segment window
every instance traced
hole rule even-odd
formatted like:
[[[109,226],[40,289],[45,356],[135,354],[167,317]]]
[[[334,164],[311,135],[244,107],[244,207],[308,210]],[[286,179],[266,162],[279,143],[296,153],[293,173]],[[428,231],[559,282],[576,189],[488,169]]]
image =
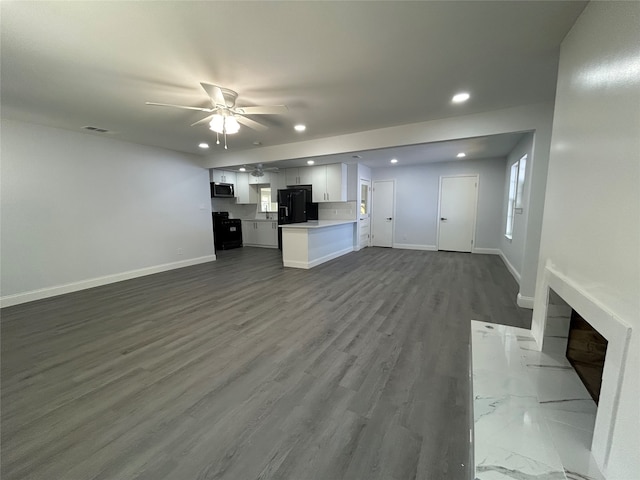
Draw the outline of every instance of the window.
[[[362,183],[361,186],[361,196],[360,213],[361,215],[365,215],[369,213],[368,208],[369,189],[369,185]]]
[[[271,187],[259,187],[260,197],[260,212],[277,212],[277,204],[271,202]]]
[[[505,234],[508,239],[512,239],[515,216],[517,214],[522,214],[523,210],[523,195],[526,171],[527,155],[524,155],[521,159],[513,164],[510,169],[510,175],[508,201]]]

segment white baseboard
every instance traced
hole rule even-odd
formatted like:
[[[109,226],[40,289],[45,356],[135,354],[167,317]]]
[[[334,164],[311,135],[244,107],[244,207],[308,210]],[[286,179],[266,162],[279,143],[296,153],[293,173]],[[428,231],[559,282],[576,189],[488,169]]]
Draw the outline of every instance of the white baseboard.
[[[534,299],[533,297],[529,297],[523,296],[519,293],[518,292],[517,299],[517,305],[523,308],[532,309],[534,308]]]
[[[500,249],[499,251],[499,255],[503,261],[505,265],[514,278],[518,284],[519,286],[521,279],[521,275],[509,261],[502,251]]]
[[[283,264],[285,267],[305,269],[309,269],[321,264],[329,261],[346,254],[350,253],[354,251],[354,247],[349,247],[342,250],[334,252],[330,254],[320,257],[309,262],[286,260],[283,259]]]
[[[402,249],[416,250],[431,251],[437,251],[437,246],[435,245],[429,245],[409,244],[405,244],[393,243],[393,248]]]
[[[502,252],[498,249],[492,248],[474,248],[476,247],[472,248],[472,253],[477,254],[483,254],[500,255],[501,253]]]
[[[217,260],[215,254],[196,258],[128,271],[94,278],[66,284],[15,294],[0,297],[0,306],[2,308],[73,292],[144,276]]]

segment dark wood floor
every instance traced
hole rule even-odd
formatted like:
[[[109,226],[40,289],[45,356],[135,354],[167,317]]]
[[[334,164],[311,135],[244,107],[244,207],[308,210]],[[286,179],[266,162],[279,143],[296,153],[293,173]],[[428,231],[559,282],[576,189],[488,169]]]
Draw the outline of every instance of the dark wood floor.
[[[470,410],[469,347],[470,319],[529,327],[530,313],[515,306],[517,286],[497,256],[368,248],[306,271],[282,268],[278,250],[244,248],[219,253],[218,261],[4,309],[1,324],[1,479],[15,479],[235,479],[398,479],[471,479],[469,443]]]

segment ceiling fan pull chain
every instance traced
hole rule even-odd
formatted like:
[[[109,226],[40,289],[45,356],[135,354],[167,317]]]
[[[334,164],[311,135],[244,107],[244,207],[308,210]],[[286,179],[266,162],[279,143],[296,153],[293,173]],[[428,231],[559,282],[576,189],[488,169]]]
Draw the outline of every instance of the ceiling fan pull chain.
[[[225,131],[224,136],[224,148],[227,149],[227,136]]]
[[[219,137],[219,133],[217,131],[216,134],[216,144],[219,145],[220,143]]]

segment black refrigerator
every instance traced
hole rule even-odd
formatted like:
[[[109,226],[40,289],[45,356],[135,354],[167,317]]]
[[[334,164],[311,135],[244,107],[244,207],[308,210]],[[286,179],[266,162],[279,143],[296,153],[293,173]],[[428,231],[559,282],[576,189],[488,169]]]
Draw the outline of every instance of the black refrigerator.
[[[318,205],[311,202],[312,196],[311,187],[301,187],[299,188],[291,188],[282,190],[278,190],[278,225],[282,225],[296,223],[301,223],[318,219]],[[282,235],[280,227],[278,230],[278,246],[282,250]]]

